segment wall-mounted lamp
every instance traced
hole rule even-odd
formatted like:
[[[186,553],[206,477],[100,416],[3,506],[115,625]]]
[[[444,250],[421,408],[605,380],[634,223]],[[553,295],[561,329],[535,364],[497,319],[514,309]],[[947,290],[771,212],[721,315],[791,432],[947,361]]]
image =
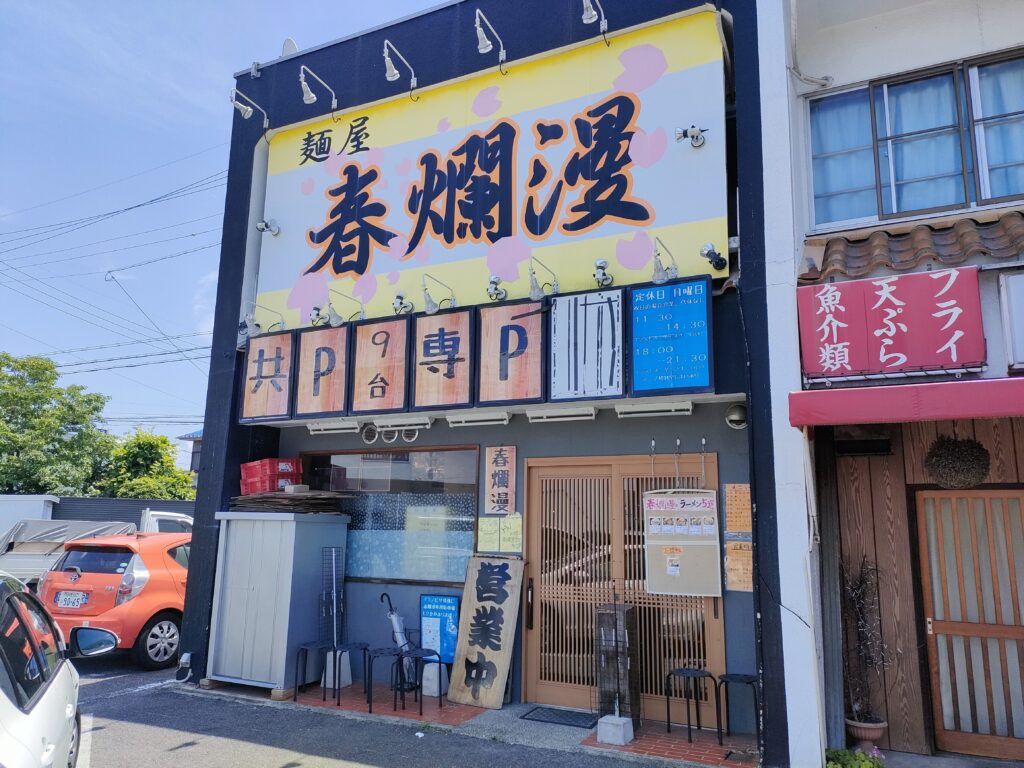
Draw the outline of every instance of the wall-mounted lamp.
[[[499,51],[498,55],[499,69],[503,75],[506,74],[501,66],[506,60],[507,54],[502,40],[489,20],[478,7],[475,12],[475,26],[478,42],[478,52],[482,55],[489,53],[493,49],[493,45],[486,33],[481,25],[481,21],[485,23],[499,43]]]
[[[244,321],[239,328],[240,333],[251,338],[255,336],[273,331],[275,327],[279,326],[279,330],[287,330],[287,325],[284,316],[279,312],[250,301],[248,303],[252,310],[244,316]],[[279,320],[272,324],[264,331],[261,325],[255,322],[255,309],[258,308],[278,316]]]
[[[329,294],[342,298],[359,306],[358,319],[361,320],[365,320],[367,316],[365,306],[363,302],[351,296],[329,288],[328,290]],[[349,320],[353,319],[356,315],[348,317]]]
[[[529,298],[534,301],[540,301],[547,295],[544,290],[544,286],[539,283],[536,277],[536,273],[533,267],[533,263],[535,262],[545,269],[551,277],[551,282],[543,285],[550,287],[550,295],[557,295],[560,291],[559,280],[553,271],[537,258],[531,255],[530,260],[529,272],[530,284]]]
[[[404,294],[400,293],[397,293],[393,301],[393,310],[396,315],[401,315],[413,313],[414,308],[413,303],[405,298]]]
[[[411,75],[410,84],[410,98],[417,99],[412,97],[412,93],[417,86],[417,79],[414,70],[408,61],[394,45],[389,40],[385,39],[383,49],[383,53],[386,69],[386,77],[387,81],[392,82],[396,81],[401,75],[395,66],[389,54],[389,48],[393,51],[409,70]]]
[[[705,243],[700,250],[700,256],[708,261],[714,270],[721,270],[726,268],[728,264],[727,259],[718,253],[712,243]]]
[[[613,276],[607,271],[608,263],[605,259],[597,259],[595,262],[595,270],[593,274],[596,283],[599,288],[604,288],[612,285],[613,281]]]
[[[278,236],[280,229],[275,220],[271,219],[267,220],[261,220],[256,223],[256,228],[259,232],[264,233],[268,232],[273,236]]]
[[[310,321],[313,326],[317,326],[328,325],[333,328],[339,327],[345,323],[345,319],[337,313],[330,301],[325,308],[315,306],[311,308],[310,317]]]
[[[652,277],[652,282],[659,285],[678,278],[678,266],[674,256],[665,244],[656,235],[654,238],[654,252],[653,257],[654,265],[654,269]],[[668,253],[671,259],[671,266],[666,269],[661,261],[660,256],[659,245]]]
[[[426,285],[427,277],[436,283],[449,291],[449,297],[441,301],[449,301],[449,308],[457,308],[456,298],[453,290],[450,286],[425,272],[422,277],[422,287],[424,299],[424,311],[429,315],[435,314],[439,311],[440,306],[430,295]]]
[[[335,91],[321,78],[317,75],[307,66],[301,64],[299,74],[299,79],[302,92],[302,99],[305,104],[312,105],[317,101],[317,97],[306,81],[306,74],[311,76],[330,92],[331,96],[331,108],[332,112],[337,109],[337,100]]]
[[[602,6],[599,0],[583,0],[583,11],[582,20],[584,24],[591,24],[600,19],[599,30],[604,38],[607,45],[610,45],[606,35],[608,27],[608,21]],[[594,7],[595,2],[600,13],[600,16]]]
[[[487,289],[487,295],[491,301],[501,301],[507,299],[507,290],[503,288],[499,287],[502,281],[500,277],[495,275],[491,275]]]
[[[689,139],[692,147],[697,148],[701,147],[706,143],[705,134],[708,129],[704,128],[699,128],[695,125],[692,125],[686,129],[677,127],[675,130],[675,138],[677,142],[681,142],[686,139]]]
[[[248,119],[252,116],[254,108],[262,113],[263,117],[263,129],[269,128],[269,119],[265,110],[249,97],[237,89],[232,89],[230,93],[230,102],[239,112],[244,119]],[[238,97],[245,99],[249,104],[244,104],[238,100]]]

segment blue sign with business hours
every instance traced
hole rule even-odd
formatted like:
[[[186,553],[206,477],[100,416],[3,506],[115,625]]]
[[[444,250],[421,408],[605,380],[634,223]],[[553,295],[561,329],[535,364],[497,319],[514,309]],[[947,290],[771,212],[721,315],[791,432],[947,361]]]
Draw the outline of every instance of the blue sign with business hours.
[[[460,598],[455,595],[420,595],[420,606],[421,647],[437,651],[443,663],[453,663],[454,659],[458,635],[459,609]]]
[[[631,395],[636,396],[677,393],[713,391],[711,332],[711,283],[709,277],[704,276],[664,284],[630,288],[629,295],[631,344]]]

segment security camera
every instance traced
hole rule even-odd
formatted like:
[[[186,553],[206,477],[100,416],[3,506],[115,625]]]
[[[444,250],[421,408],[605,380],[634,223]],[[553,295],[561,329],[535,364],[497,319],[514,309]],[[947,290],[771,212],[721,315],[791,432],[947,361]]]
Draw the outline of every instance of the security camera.
[[[413,304],[405,298],[404,294],[398,293],[395,297],[393,303],[393,308],[396,315],[409,314],[413,312]]]
[[[502,281],[500,277],[495,275],[490,275],[489,284],[487,288],[487,294],[491,301],[501,301],[507,299],[507,290],[499,287]]]
[[[262,233],[270,232],[272,236],[277,236],[281,230],[273,219],[268,220],[262,220],[257,222],[256,225],[257,230]]]
[[[738,430],[746,429],[747,423],[747,408],[746,404],[736,403],[729,406],[725,414],[725,422],[731,428]]]
[[[612,285],[613,281],[613,276],[607,272],[608,262],[602,258],[595,261],[595,271],[593,275],[598,287],[603,288]]]
[[[712,243],[705,243],[700,250],[700,256],[708,261],[714,270],[721,270],[726,268],[728,264],[727,260],[716,251]]]

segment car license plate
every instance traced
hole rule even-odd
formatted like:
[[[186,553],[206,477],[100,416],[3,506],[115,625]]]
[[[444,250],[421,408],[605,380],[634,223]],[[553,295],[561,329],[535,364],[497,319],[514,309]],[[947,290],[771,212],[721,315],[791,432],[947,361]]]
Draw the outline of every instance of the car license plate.
[[[56,595],[56,606],[62,608],[80,608],[86,601],[86,593],[79,591],[59,591]]]

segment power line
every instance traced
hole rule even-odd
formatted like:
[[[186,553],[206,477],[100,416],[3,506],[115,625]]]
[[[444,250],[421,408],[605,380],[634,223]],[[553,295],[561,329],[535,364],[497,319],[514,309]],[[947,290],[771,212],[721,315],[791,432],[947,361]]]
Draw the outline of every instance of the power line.
[[[24,208],[0,214],[1,219],[61,202],[129,180],[198,156],[227,145],[226,141],[183,157],[175,159],[142,171],[123,177],[62,197],[40,203]]]
[[[115,283],[138,310],[149,322],[157,332],[161,334],[166,339],[167,335],[155,322],[135,300],[123,285],[117,279],[113,272],[109,272],[105,278]],[[207,374],[194,362],[194,358],[183,358],[190,360],[192,365],[204,378]],[[182,351],[175,341],[169,340],[172,345],[181,352]]]
[[[121,252],[198,236],[221,231],[219,227],[201,231],[189,233],[159,240],[155,240],[97,252],[83,254],[35,263],[18,265],[24,267],[45,266],[115,253]],[[31,254],[31,255],[15,257],[9,259],[10,263],[46,254]],[[78,250],[73,248],[68,250]]]
[[[166,230],[181,226],[222,216],[223,211],[206,216],[175,223],[138,232],[113,237],[69,247],[20,256],[12,257],[11,261],[17,261],[32,258],[35,256],[56,254],[91,246]]]
[[[196,366],[194,361],[201,360],[207,360],[209,356],[203,355],[198,356],[175,358],[166,360],[162,360],[110,366],[106,366],[95,368],[65,372],[60,372],[64,375],[71,375],[114,370],[126,368],[134,368],[169,363],[183,362],[187,361],[191,362],[201,374],[206,375],[203,371]]]
[[[212,348],[208,346],[196,346],[177,350],[173,350],[145,353],[84,361],[58,364],[57,369],[64,369],[70,367],[85,365],[94,365],[99,363],[119,361],[123,360],[156,357],[199,351],[208,351]]]
[[[34,284],[41,281],[47,282],[85,276],[100,275],[105,275],[111,272],[121,272],[213,248],[221,245],[220,241],[208,244],[120,267],[82,272],[56,275],[31,275],[23,279],[10,278],[5,276],[4,280],[0,281],[0,285],[7,283],[21,283]],[[16,266],[11,266],[12,269],[21,269]],[[0,260],[0,264],[10,263]],[[21,271],[25,276],[28,272]]]
[[[0,237],[27,232],[37,232],[41,230],[78,224],[88,222],[101,217],[116,215],[132,210],[159,202],[170,196],[204,183],[212,183],[213,178],[225,176],[227,171],[223,170],[207,176],[146,201],[110,211],[60,222],[52,222],[47,224],[16,230],[11,230],[4,232],[0,232]],[[14,238],[16,240],[25,238]]]
[[[147,342],[158,341],[162,341],[163,337],[156,337],[139,341],[128,341],[62,350],[58,350],[48,353],[50,356],[57,355],[96,350],[135,345]],[[212,332],[196,332],[167,337],[177,339],[188,338],[198,336],[207,336],[212,335]],[[15,329],[10,329],[10,330],[21,333]]]

